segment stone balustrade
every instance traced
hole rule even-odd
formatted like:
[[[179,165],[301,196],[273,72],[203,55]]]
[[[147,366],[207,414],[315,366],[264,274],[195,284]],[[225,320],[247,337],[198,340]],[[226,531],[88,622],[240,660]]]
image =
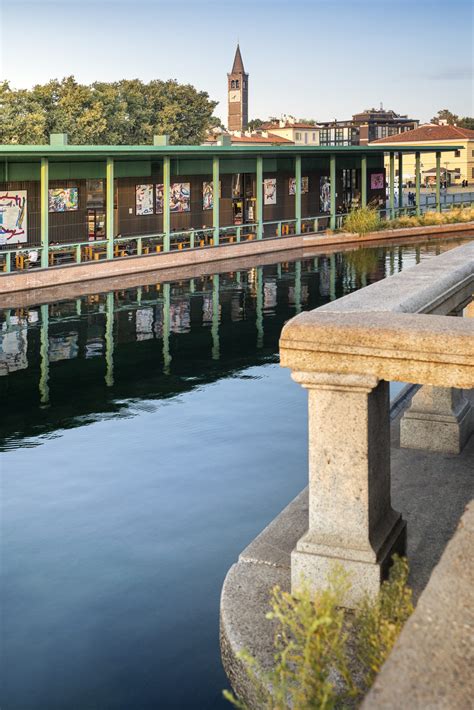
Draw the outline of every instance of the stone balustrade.
[[[304,578],[313,588],[325,585],[330,568],[337,562],[348,571],[353,587],[344,603],[351,607],[366,593],[376,593],[394,552],[405,553],[406,525],[390,504],[390,479],[389,380],[420,384],[435,388],[474,388],[474,320],[447,316],[472,302],[474,279],[474,241],[315,310],[298,315],[286,324],[280,339],[281,365],[291,369],[293,378],[309,391],[309,529],[299,540],[291,557],[291,584],[294,591]],[[472,412],[459,395],[446,395],[458,415],[445,423],[462,429],[458,440],[465,441],[472,432]],[[401,427],[407,437],[412,423],[421,420],[412,413]],[[443,429],[442,415],[436,422],[439,430]],[[416,440],[420,434],[413,430],[410,437]],[[432,389],[431,401],[439,402]],[[428,399],[420,394],[418,401]]]

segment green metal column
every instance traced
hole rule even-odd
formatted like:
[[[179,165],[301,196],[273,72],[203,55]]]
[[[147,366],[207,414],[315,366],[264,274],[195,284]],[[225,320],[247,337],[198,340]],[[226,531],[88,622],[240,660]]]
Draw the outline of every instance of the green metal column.
[[[441,152],[437,151],[436,154],[436,211],[441,212],[441,193],[440,189],[441,183]]]
[[[257,348],[259,349],[263,347],[264,341],[263,312],[264,299],[263,288],[263,271],[262,267],[256,267],[256,318],[257,340]]]
[[[48,158],[41,158],[40,177],[40,206],[41,222],[40,227],[41,245],[42,249],[41,254],[41,268],[47,268],[49,263],[48,255],[49,247],[49,213],[48,196],[49,174],[49,167]]]
[[[39,388],[41,405],[49,405],[49,305],[42,305],[41,310],[40,352],[40,373]]]
[[[402,152],[398,152],[398,185],[399,189],[398,202],[398,206],[401,210],[403,207],[403,156]]]
[[[220,202],[219,179],[220,168],[219,161],[219,157],[215,156],[213,158],[213,213],[213,241],[215,246],[219,246],[220,210]]]
[[[170,363],[171,363],[170,346],[170,284],[166,282],[163,286],[163,327],[162,329],[163,345],[162,351],[163,355],[163,371],[166,375],[170,374]]]
[[[219,360],[220,354],[219,331],[219,274],[215,274],[213,277],[212,309],[212,325],[211,329],[212,343],[212,360]]]
[[[367,204],[367,156],[362,154],[361,161],[361,206],[366,208]]]
[[[170,156],[165,156],[163,160],[163,225],[164,241],[163,248],[165,252],[170,252],[170,191],[171,171]]]
[[[394,220],[395,214],[395,156],[393,150],[389,155],[390,165],[390,176],[389,197],[390,217]]]
[[[105,382],[107,387],[113,386],[114,382],[114,366],[113,362],[114,346],[114,338],[113,334],[114,322],[114,292],[109,292],[106,296],[106,316],[105,339],[105,357],[106,365]]]
[[[113,259],[114,253],[114,233],[115,229],[114,224],[114,159],[109,157],[108,156],[106,163],[106,227],[107,249],[107,259]]]
[[[301,155],[297,155],[295,158],[295,220],[296,218],[295,233],[297,234],[301,234],[301,206],[302,184],[302,166]]]
[[[335,231],[336,227],[336,155],[332,154],[330,157],[330,229]]]
[[[257,156],[256,163],[256,212],[257,234],[257,239],[263,239],[263,156]]]
[[[415,180],[416,202],[416,214],[419,215],[421,214],[420,196],[421,196],[421,177],[420,156],[420,152],[417,151],[415,155]]]

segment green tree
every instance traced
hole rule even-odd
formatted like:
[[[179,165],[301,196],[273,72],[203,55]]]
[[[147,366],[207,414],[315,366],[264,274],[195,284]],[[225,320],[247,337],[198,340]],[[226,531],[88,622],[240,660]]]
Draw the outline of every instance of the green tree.
[[[452,125],[456,124],[459,120],[458,116],[447,109],[442,109],[437,112],[437,114],[431,119],[431,123],[438,124],[442,121],[447,121],[448,125]]]
[[[36,85],[30,90],[12,90],[7,82],[0,83],[0,143],[46,143],[51,132],[67,133],[71,144],[150,144],[154,134],[168,134],[173,144],[197,144],[202,142],[208,129],[214,125],[217,119],[212,115],[217,103],[210,100],[206,92],[198,91],[191,85],[182,85],[174,80],[166,81],[154,80],[146,84],[138,79],[120,81],[111,83],[97,82],[91,85],[80,84],[71,76],[60,80],[54,79],[43,85]]]
[[[467,117],[462,117],[459,121],[457,125],[463,128],[474,130],[474,117],[469,117],[465,116]]]
[[[264,122],[260,118],[256,118],[251,120],[248,123],[248,129],[252,131],[253,131],[257,130],[261,128]]]

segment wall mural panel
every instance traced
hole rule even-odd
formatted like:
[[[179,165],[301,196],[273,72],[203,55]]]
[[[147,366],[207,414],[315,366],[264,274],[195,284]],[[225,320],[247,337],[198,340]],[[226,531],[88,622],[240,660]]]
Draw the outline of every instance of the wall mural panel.
[[[371,179],[370,186],[372,190],[380,190],[384,189],[385,185],[384,173],[372,173],[371,175]]]
[[[143,184],[139,185],[136,185],[136,215],[141,216],[153,214],[154,209],[153,202],[153,196],[154,188],[153,184]]]
[[[78,187],[72,187],[70,188],[54,188],[48,190],[48,211],[51,213],[71,211],[75,211],[78,210]]]
[[[322,213],[329,213],[331,208],[330,191],[330,176],[322,176],[320,179],[320,209]]]
[[[186,183],[174,183],[171,185],[170,198],[170,211],[174,213],[190,212],[190,182]]]
[[[213,182],[203,182],[202,192],[203,196],[203,200],[202,207],[203,211],[213,209],[214,202],[213,195]],[[221,197],[222,192],[221,181],[219,181],[219,197]]]
[[[275,205],[277,202],[277,182],[276,178],[268,178],[263,180],[264,204],[267,205]]]
[[[308,193],[309,189],[309,177],[301,177],[301,190],[302,194]],[[296,178],[289,178],[289,195],[296,195]]]
[[[22,243],[27,241],[27,190],[10,190],[6,192],[0,192],[0,239],[8,244],[15,244]]]

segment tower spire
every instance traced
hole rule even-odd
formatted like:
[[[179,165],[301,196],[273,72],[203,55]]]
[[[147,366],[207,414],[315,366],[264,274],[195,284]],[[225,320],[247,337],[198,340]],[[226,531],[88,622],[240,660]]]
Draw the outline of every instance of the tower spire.
[[[242,57],[241,55],[239,43],[238,42],[232,69],[232,73],[245,73]]]

